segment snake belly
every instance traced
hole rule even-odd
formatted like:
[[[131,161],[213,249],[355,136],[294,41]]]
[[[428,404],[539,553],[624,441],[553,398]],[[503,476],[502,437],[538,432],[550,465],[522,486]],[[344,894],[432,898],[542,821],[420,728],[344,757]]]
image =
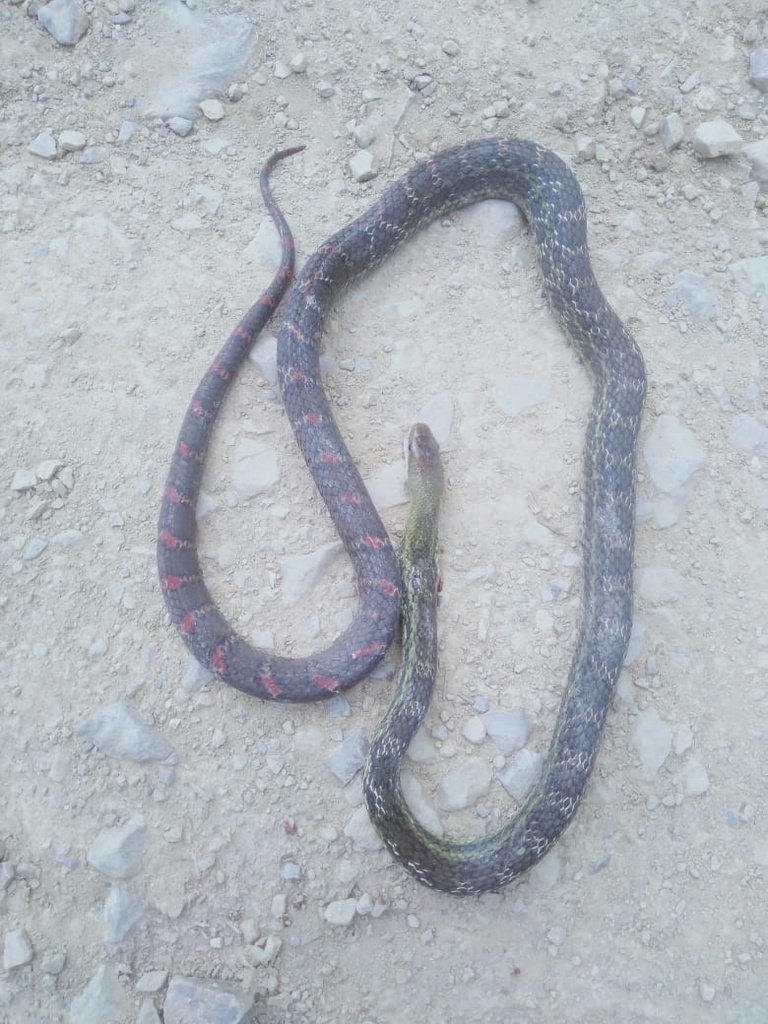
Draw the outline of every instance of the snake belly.
[[[643,359],[632,337],[605,299],[592,273],[587,246],[586,213],[578,181],[560,158],[532,142],[518,139],[486,139],[445,150],[416,165],[383,193],[370,209],[334,235],[310,257],[289,292],[278,336],[278,376],[285,408],[299,446],[355,568],[359,594],[358,610],[349,628],[326,650],[304,659],[291,659],[253,648],[231,629],[204,586],[195,546],[194,510],[204,458],[218,404],[193,401],[187,416],[192,418],[191,445],[182,429],[165,492],[158,543],[158,563],[164,595],[172,619],[195,656],[231,685],[266,699],[308,700],[348,687],[366,675],[387,650],[399,620],[401,584],[396,555],[334,421],[319,375],[319,348],[326,316],[346,286],[377,265],[415,232],[437,218],[481,200],[502,199],[515,203],[528,219],[549,304],[592,378],[593,394],[584,443],[581,535],[583,575],[580,618],[573,656],[542,779],[502,832],[455,846],[447,862],[439,858],[433,841],[397,817],[387,826],[386,844],[421,882],[453,893],[479,892],[504,886],[539,860],[573,818],[591,772],[607,712],[626,651],[631,628],[634,527],[634,458],[646,387]],[[386,750],[400,744],[391,727],[373,761],[373,794],[386,792]],[[418,635],[408,642],[416,658],[422,657]],[[394,809],[402,811],[405,803],[395,794]]]

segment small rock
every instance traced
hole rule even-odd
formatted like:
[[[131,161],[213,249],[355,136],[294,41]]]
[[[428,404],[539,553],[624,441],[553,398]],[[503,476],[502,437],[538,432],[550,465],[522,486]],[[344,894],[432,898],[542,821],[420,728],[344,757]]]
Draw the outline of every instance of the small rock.
[[[146,827],[143,819],[137,815],[121,826],[105,829],[96,837],[87,852],[86,857],[88,863],[97,870],[113,879],[125,879],[135,876],[141,870],[146,838]]]
[[[139,977],[136,982],[136,990],[144,994],[158,992],[165,984],[168,977],[168,972],[164,970],[156,970],[154,971],[146,972]]]
[[[721,118],[700,124],[695,130],[693,147],[695,152],[702,158],[709,159],[740,154],[743,146],[743,141],[741,137],[732,127],[729,123]]]
[[[3,958],[3,967],[7,971],[31,962],[33,958],[33,949],[27,933],[22,929],[8,931],[5,936]]]
[[[524,747],[529,735],[528,723],[523,712],[519,710],[514,712],[489,713],[483,716],[483,722],[490,738],[502,754],[509,755]]]
[[[349,782],[364,764],[370,744],[369,737],[366,731],[360,728],[349,734],[326,759],[325,765],[344,786]]]
[[[292,73],[296,74],[300,74],[306,71],[308,64],[307,58],[305,53],[299,52],[292,57],[289,63],[290,68]]]
[[[340,541],[333,541],[306,555],[282,557],[279,561],[282,582],[282,600],[284,605],[289,606],[295,604],[312,590],[323,573],[336,559],[344,547]]]
[[[80,163],[86,165],[95,165],[108,162],[111,156],[111,152],[108,146],[88,146],[82,152],[80,158]]]
[[[768,48],[761,48],[756,50],[750,55],[749,70],[749,81],[755,88],[764,93],[768,91]]]
[[[52,135],[46,132],[42,132],[31,142],[27,148],[29,153],[47,160],[55,159],[57,155],[57,148],[56,141]]]
[[[664,763],[671,750],[672,738],[672,731],[667,724],[663,722],[655,708],[649,708],[638,715],[632,735],[633,745],[640,756],[642,769],[647,779],[653,778]]]
[[[324,919],[330,924],[335,926],[344,927],[348,926],[355,917],[357,900],[353,898],[348,899],[333,901],[326,907],[323,913]]]
[[[15,472],[10,485],[11,490],[19,492],[31,489],[35,487],[37,483],[37,477],[34,471],[25,469],[18,469]]]
[[[280,480],[280,475],[277,454],[269,445],[255,439],[245,438],[236,445],[234,456],[235,464],[232,476],[233,486],[238,496],[243,500],[247,500],[272,488]]]
[[[186,137],[191,131],[193,127],[193,122],[189,119],[178,116],[174,116],[169,119],[167,123],[170,130],[180,137]]]
[[[140,763],[150,761],[165,761],[173,757],[175,751],[170,742],[145,722],[136,710],[121,701],[103,706],[76,727],[76,734],[91,740],[101,752],[110,757],[123,759]]]
[[[482,743],[486,735],[486,726],[480,716],[473,716],[466,721],[462,728],[461,732],[465,739],[476,745]]]
[[[373,179],[378,173],[378,162],[373,154],[366,150],[360,150],[349,160],[349,170],[355,180],[362,183]]]
[[[129,1001],[120,983],[116,966],[101,965],[81,995],[74,998],[70,1006],[71,1024],[101,1024],[124,1019],[129,1009]]]
[[[336,90],[333,84],[325,80],[322,80],[316,83],[315,89],[321,98],[329,98],[335,94]]]
[[[83,37],[88,30],[90,23],[90,19],[77,0],[53,0],[38,9],[37,17],[40,24],[60,45],[73,46]]]
[[[685,484],[697,471],[705,466],[707,461],[706,452],[691,430],[676,417],[669,414],[661,414],[655,423],[644,445],[643,452],[653,484],[660,491],[664,493],[674,492]]]
[[[237,984],[193,977],[173,976],[170,981],[163,1007],[163,1017],[165,1024],[240,1024],[252,1008],[254,997]]]
[[[353,814],[343,829],[344,834],[353,844],[356,849],[373,852],[381,849],[383,844],[370,819],[365,805],[360,805]]]
[[[499,779],[504,788],[515,800],[518,804],[522,804],[541,776],[543,767],[544,759],[541,753],[524,749],[513,754],[504,770],[499,774]]]
[[[86,145],[86,138],[84,134],[78,131],[70,130],[65,130],[60,133],[58,140],[58,146],[62,152],[75,152],[83,150]]]
[[[206,119],[210,121],[215,122],[222,120],[225,116],[225,112],[223,104],[219,100],[211,99],[203,101],[200,105],[200,109]]]
[[[708,774],[704,765],[695,760],[691,759],[686,765],[683,774],[684,787],[686,795],[691,796],[697,796],[707,792],[710,784]]]
[[[438,787],[437,796],[437,803],[445,811],[466,809],[489,792],[492,779],[492,770],[486,762],[478,759],[470,759],[450,773],[443,779]]]
[[[682,117],[677,113],[671,113],[663,118],[659,126],[659,137],[665,151],[669,152],[679,147],[684,138],[684,123]]]
[[[66,955],[63,953],[49,953],[42,958],[41,965],[41,969],[44,973],[52,976],[56,976],[61,973],[66,963]]]

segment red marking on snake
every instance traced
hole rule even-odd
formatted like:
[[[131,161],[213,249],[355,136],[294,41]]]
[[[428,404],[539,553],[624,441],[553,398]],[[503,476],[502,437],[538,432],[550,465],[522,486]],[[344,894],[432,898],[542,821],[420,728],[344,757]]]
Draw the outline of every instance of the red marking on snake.
[[[339,461],[338,457],[334,453],[330,452],[324,452],[320,454],[319,459],[321,462],[330,465],[337,465]]]
[[[199,616],[199,609],[185,614],[181,619],[179,623],[179,628],[184,635],[188,636],[194,634],[196,627],[196,622]]]
[[[208,421],[212,420],[215,414],[210,410],[201,404],[199,400],[194,400],[191,405],[191,409],[194,414]]]
[[[201,453],[196,449],[191,447],[182,440],[180,439],[177,446],[177,451],[180,456],[184,458],[190,458],[200,462],[201,459]]]
[[[158,534],[158,538],[164,547],[171,549],[176,549],[184,546],[187,542],[175,536],[172,532],[167,529],[161,529]]]
[[[239,325],[234,328],[231,336],[235,338],[240,338],[244,340],[250,340],[252,334],[241,326]]]
[[[306,412],[303,417],[303,422],[307,425],[315,426],[320,424],[323,422],[323,418],[320,414],[313,412]]]
[[[293,336],[293,337],[299,341],[303,341],[303,335],[300,329],[296,325],[293,321],[289,321],[285,326]]]
[[[379,589],[388,596],[392,597],[397,594],[397,587],[392,582],[392,581],[386,578],[379,578],[374,581]]]
[[[341,502],[347,505],[360,505],[362,501],[361,495],[356,492],[347,491],[341,493],[339,497]]]
[[[161,582],[163,589],[170,591],[174,591],[179,589],[183,585],[184,581],[182,577],[174,575],[167,575],[162,578]]]
[[[370,549],[375,550],[386,546],[387,540],[384,538],[369,534],[364,536],[361,540],[362,545]]]
[[[312,678],[312,684],[320,688],[333,692],[338,691],[338,680],[333,677],[316,674]]]
[[[219,645],[212,651],[211,664],[214,672],[220,675],[227,671],[227,655],[225,645]]]
[[[307,381],[307,377],[296,367],[291,367],[288,372],[288,377],[294,382],[300,384],[305,384]]]
[[[386,648],[384,644],[378,641],[372,641],[367,644],[353,651],[352,656],[353,660],[358,660],[373,655],[381,654]]]
[[[168,485],[165,489],[165,497],[173,504],[183,504],[186,500],[184,495],[173,485]]]
[[[275,681],[269,672],[262,670],[259,674],[259,682],[268,693],[273,697],[277,697],[281,692],[281,688]]]
[[[227,368],[219,362],[214,362],[210,369],[210,373],[217,376],[221,379],[227,381],[230,379],[231,375]]]

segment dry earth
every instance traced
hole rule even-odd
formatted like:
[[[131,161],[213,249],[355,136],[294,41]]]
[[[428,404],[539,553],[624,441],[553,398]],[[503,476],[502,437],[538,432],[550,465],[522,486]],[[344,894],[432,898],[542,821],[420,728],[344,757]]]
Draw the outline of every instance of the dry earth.
[[[767,438],[763,264],[768,233],[748,151],[706,160],[692,146],[701,123],[724,118],[747,145],[763,140],[768,124],[764,95],[749,82],[749,61],[768,25],[757,0],[634,3],[570,0],[231,3],[85,2],[90,28],[74,46],[59,46],[38,23],[32,1],[0,6],[1,485],[0,931],[5,937],[0,1019],[11,1022],[201,1021],[165,1004],[168,976],[222,980],[256,997],[251,1019],[263,1022],[641,1022],[768,1022],[768,813]],[[259,703],[195,671],[166,616],[153,557],[157,509],[174,441],[193,389],[228,331],[271,278],[274,242],[257,188],[258,167],[275,148],[302,143],[307,149],[275,170],[274,188],[295,232],[300,262],[415,161],[443,146],[492,134],[530,136],[572,161],[587,198],[595,273],[645,354],[650,387],[639,452],[636,631],[589,791],[572,827],[534,872],[499,894],[464,900],[422,889],[380,849],[364,849],[359,774],[344,788],[325,764],[345,737],[374,729],[390,695],[396,658],[342,700],[301,707]],[[509,766],[489,738],[474,745],[462,733],[477,711],[522,711],[531,728],[529,749],[545,753],[573,643],[578,609],[578,489],[589,381],[545,306],[530,239],[512,208],[490,203],[436,223],[347,295],[326,332],[327,383],[342,429],[395,537],[405,521],[400,445],[409,424],[427,414],[442,428],[449,485],[442,522],[441,684],[426,723],[417,773],[428,799],[446,772],[477,758],[501,775]],[[211,509],[200,528],[205,571],[220,604],[240,630],[302,654],[332,639],[355,607],[350,569],[339,556],[296,604],[285,601],[282,557],[311,554],[335,539],[262,363],[245,367],[223,411],[204,481]],[[106,755],[76,729],[101,707],[122,700],[176,750],[172,765]],[[99,836],[139,821],[137,873],[118,879],[97,869]],[[497,780],[477,805],[442,819],[451,832],[482,831],[515,806]],[[247,502],[237,496],[238,460],[254,447],[276,461],[277,481]],[[348,168],[362,141],[378,161],[378,176],[359,184]],[[139,916],[120,942],[104,912],[117,901]],[[685,138],[667,151],[658,132],[678,112]],[[43,132],[57,141],[49,160],[28,149]],[[224,117],[205,118],[196,103],[219,96]],[[187,113],[194,124],[185,137],[169,128],[169,116]],[[357,911],[346,926],[332,920],[354,897]],[[516,414],[509,401],[521,393],[537,401]]]

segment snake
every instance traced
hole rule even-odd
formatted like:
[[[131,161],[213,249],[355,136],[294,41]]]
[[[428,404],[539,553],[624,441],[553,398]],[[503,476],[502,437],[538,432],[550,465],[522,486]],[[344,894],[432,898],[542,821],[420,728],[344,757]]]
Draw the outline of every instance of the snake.
[[[590,776],[631,633],[632,615],[635,490],[634,461],[646,390],[644,361],[634,338],[605,298],[594,275],[589,257],[585,203],[576,176],[559,156],[535,142],[512,137],[479,139],[440,151],[419,162],[386,189],[368,210],[334,234],[310,256],[291,284],[295,245],[271,191],[268,176],[276,163],[300,147],[277,152],[265,164],[260,177],[261,194],[282,241],[282,262],[269,290],[245,313],[202,379],[185,415],[164,489],[158,525],[157,558],[161,589],[172,622],[197,661],[237,689],[267,700],[303,701],[326,697],[349,688],[368,675],[385,654],[398,628],[403,597],[411,602],[396,553],[334,419],[320,376],[319,351],[327,317],[345,288],[371,270],[426,224],[482,200],[499,199],[517,204],[529,224],[548,303],[593,382],[583,448],[581,508],[582,589],[574,652],[540,781],[502,829],[479,839],[439,842],[412,819],[399,786],[399,763],[415,713],[408,680],[436,667],[433,627],[407,630],[399,685],[365,766],[366,802],[387,847],[415,878],[434,889],[460,894],[497,890],[533,866],[558,839],[576,812]],[[284,407],[300,449],[350,559],[358,588],[358,606],[347,629],[325,649],[299,659],[255,647],[233,630],[205,586],[197,552],[195,512],[207,450],[226,391],[256,337],[286,293],[277,342],[277,374]],[[436,598],[429,575],[419,591]]]

